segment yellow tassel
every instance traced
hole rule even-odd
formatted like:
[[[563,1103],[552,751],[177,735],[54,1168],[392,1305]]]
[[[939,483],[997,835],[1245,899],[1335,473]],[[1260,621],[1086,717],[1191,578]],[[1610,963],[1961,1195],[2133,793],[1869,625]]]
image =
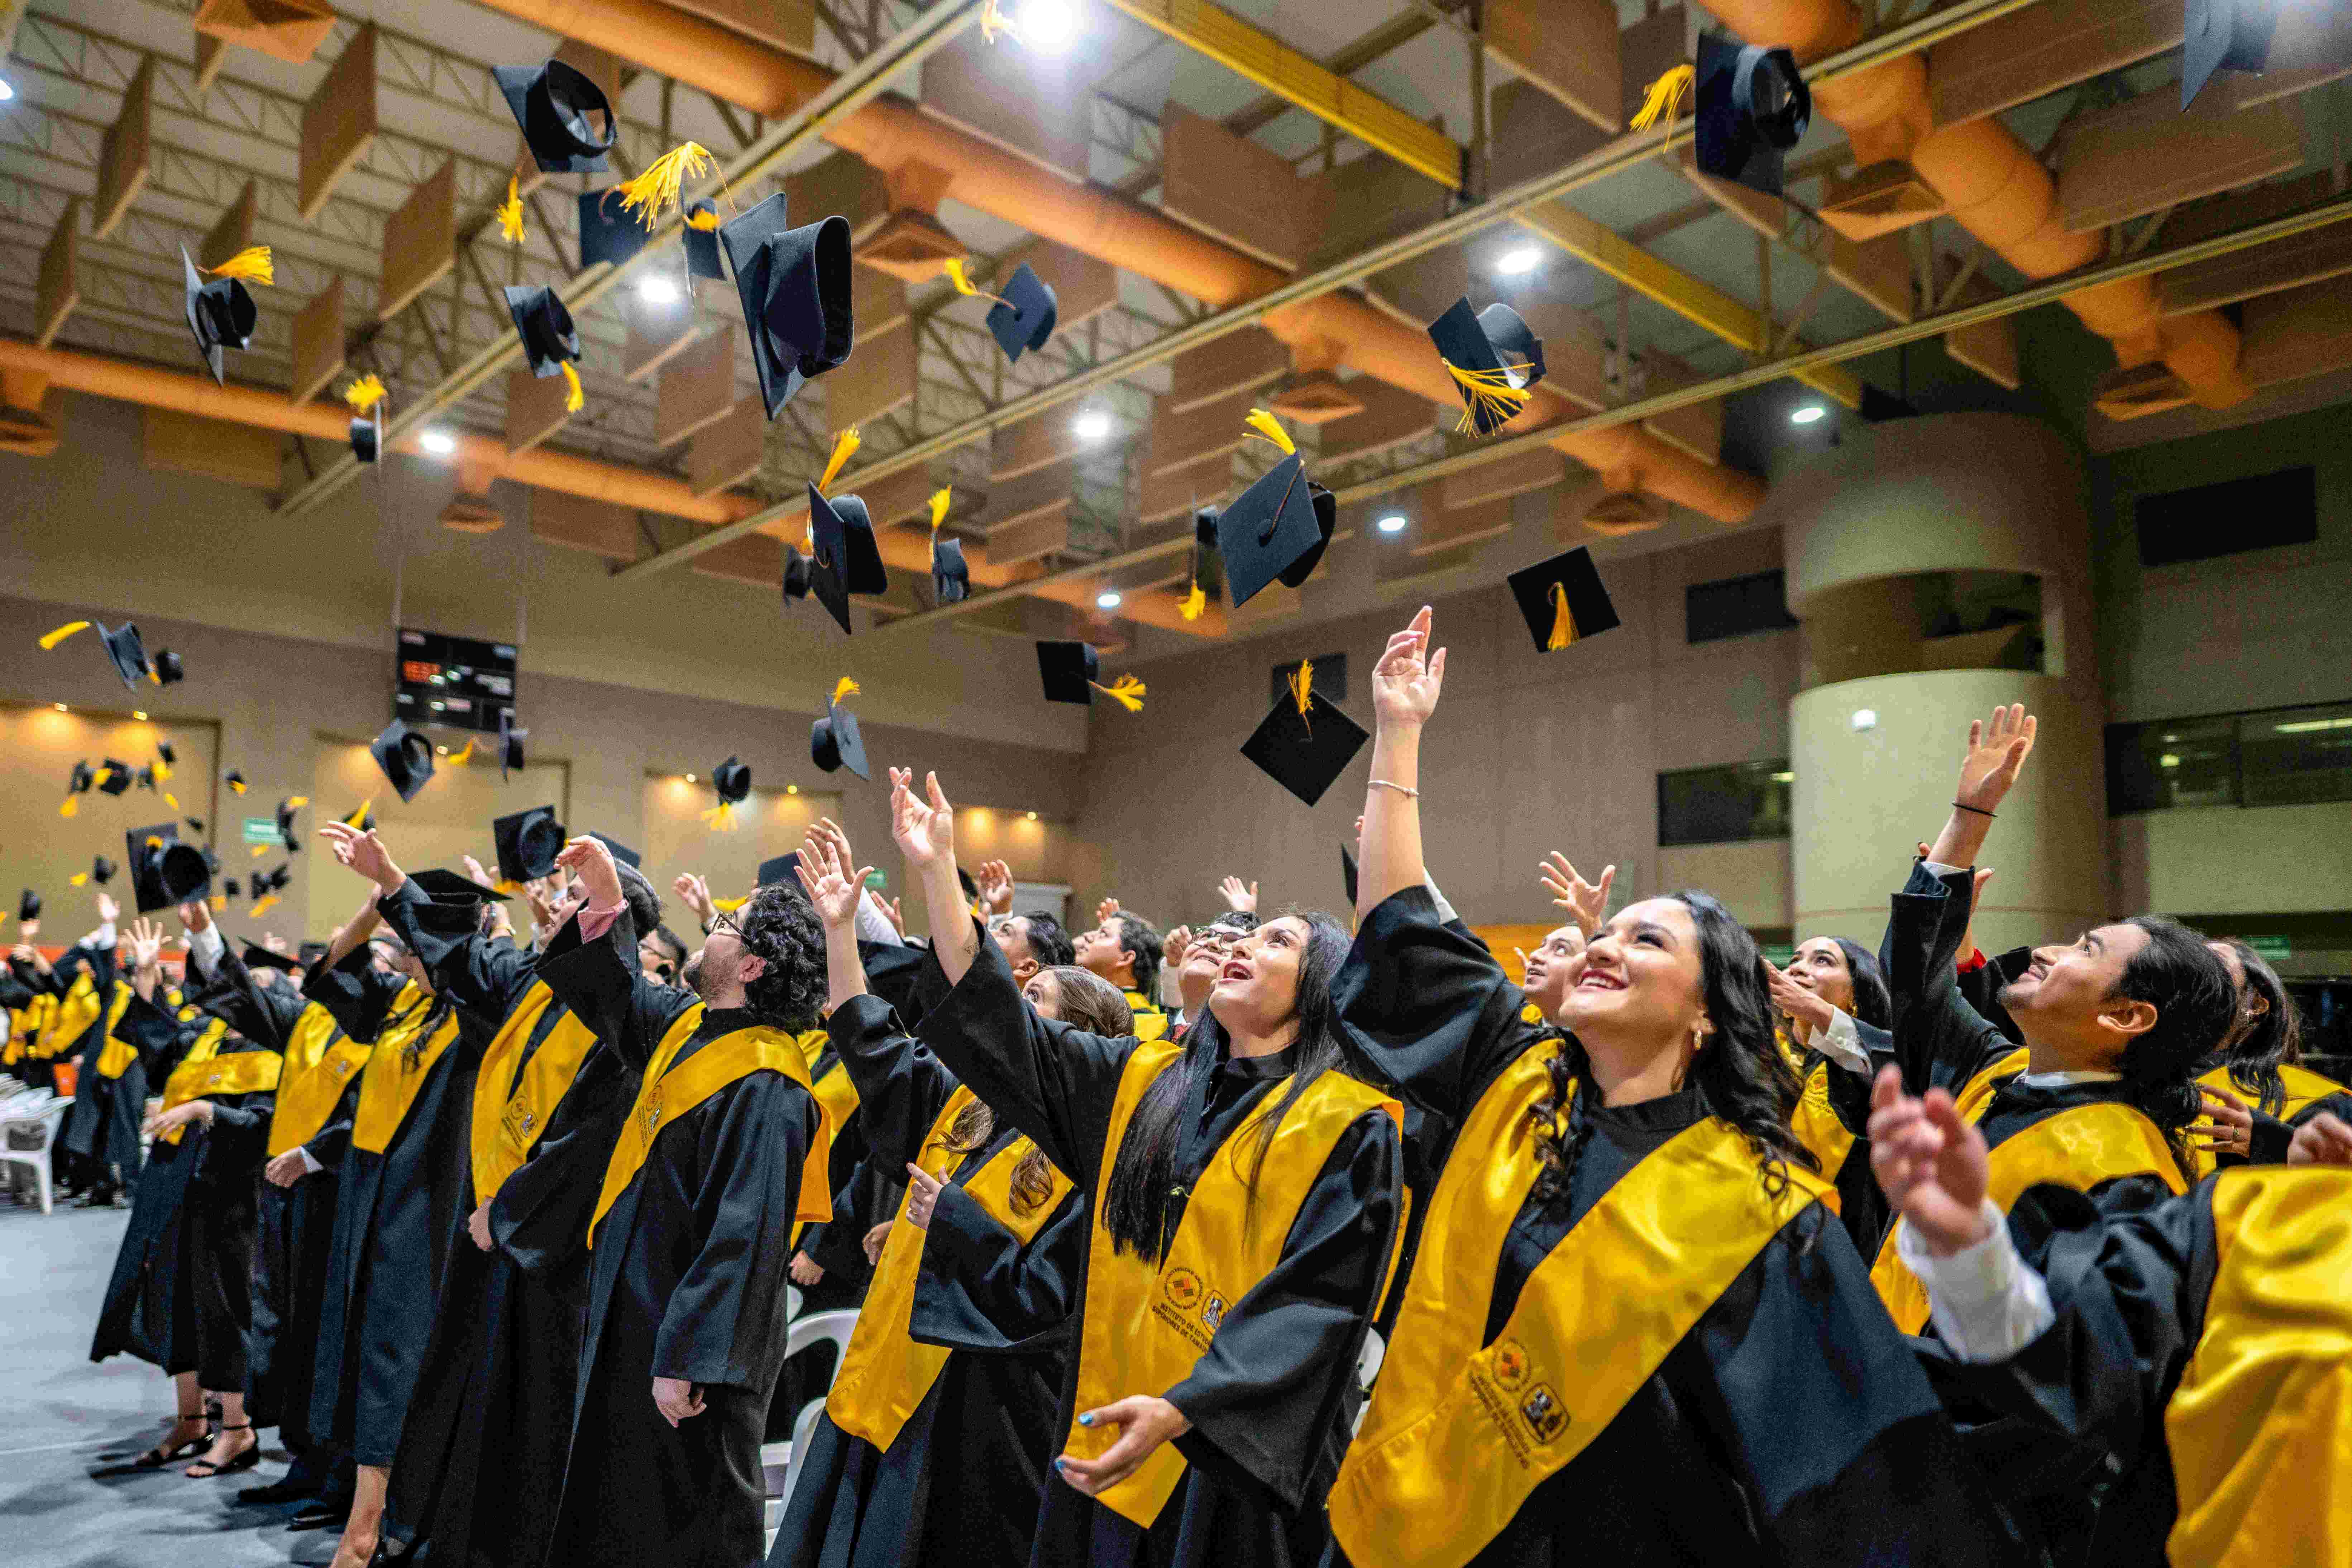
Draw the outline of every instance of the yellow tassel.
[[[861,447],[862,440],[858,429],[854,426],[840,433],[836,437],[826,466],[816,487],[820,493],[827,491],[848,460]]]
[[[1281,449],[1286,456],[1296,453],[1295,443],[1273,414],[1262,408],[1253,408],[1247,417],[1245,423]]]
[[[1298,712],[1303,720],[1310,714],[1313,661],[1302,660],[1298,669],[1287,681],[1296,702]]]
[[[89,879],[89,872],[78,872],[69,877],[69,886],[79,887],[85,885]]]
[[[1555,610],[1555,616],[1546,645],[1546,651],[1563,649],[1576,639],[1579,634],[1563,584],[1556,582],[1550,585],[1549,593]]]
[[[89,620],[75,620],[55,628],[39,638],[39,645],[45,651],[52,650],[63,641],[91,625]]]
[[[815,552],[812,515],[809,521],[804,527],[803,536],[799,545],[800,552],[804,556],[813,558]]]
[[[1631,121],[1632,130],[1643,130],[1663,120],[1670,123],[1679,115],[1682,100],[1695,81],[1695,66],[1685,61],[1669,69],[1648,86],[1644,101]]]
[[[150,849],[160,847],[163,842],[160,836],[149,835],[144,841],[144,847]]]
[[[929,500],[930,518],[930,531],[934,535],[941,526],[951,503],[951,488],[942,488],[933,492]]]
[[[79,795],[68,795],[61,804],[59,809],[59,815],[64,817],[71,818],[78,815],[79,801]]]
[[[180,808],[174,794],[168,792],[164,792],[163,798],[168,806],[176,811]]]
[[[214,894],[208,901],[211,909],[216,911],[225,910],[227,905],[227,897],[224,894]]]
[[[147,668],[146,674],[152,684],[160,687],[162,683],[159,673],[151,663]]]
[[[1018,35],[1013,20],[1003,12],[999,0],[987,0],[979,25],[985,42],[992,45],[1000,36],[1012,36],[1017,40]]]
[[[171,763],[159,757],[153,766],[153,776],[158,783],[167,783],[173,775],[173,770]]]
[[[234,794],[241,795],[247,793],[247,786],[244,781],[240,779],[230,781],[229,786]]]
[[[714,232],[719,226],[719,215],[715,205],[708,211],[689,211],[684,220],[686,226],[700,232]]]
[[[249,858],[257,859],[268,852],[268,846],[253,846],[249,853]]]
[[[723,912],[732,913],[749,902],[749,896],[729,898],[713,897],[712,903],[715,908]]]
[[[519,176],[510,176],[506,200],[496,211],[502,237],[509,243],[519,245],[524,241],[525,234],[522,216],[522,204],[519,190]]]
[[[101,766],[97,772],[93,780],[93,787],[102,790],[113,775],[114,771],[111,767]]]
[[[452,765],[463,766],[468,764],[475,752],[478,741],[470,737],[459,752],[450,756],[449,761]]]
[[[567,386],[567,394],[564,407],[567,414],[580,412],[584,406],[584,392],[576,370],[571,362],[567,361],[561,363],[562,373]]]
[[[836,707],[847,697],[859,694],[861,688],[853,678],[844,677],[838,680],[828,706]]]
[[[280,900],[278,895],[271,893],[257,900],[248,911],[248,919],[258,919],[278,904]]]
[[[287,806],[292,810],[299,810],[308,806],[310,803],[310,796],[298,795],[288,798]]]
[[[388,395],[388,389],[381,377],[372,372],[359,377],[344,389],[341,397],[354,413],[365,415]]]
[[[1089,682],[1090,686],[1117,700],[1131,713],[1142,710],[1147,687],[1139,678],[1129,672],[1121,674],[1112,685],[1107,687],[1096,682]]]
[[[1199,619],[1205,610],[1206,595],[1195,580],[1180,604],[1180,615],[1188,622]]]
[[[343,825],[364,831],[369,826],[373,801],[373,795],[353,812],[342,819]]]
[[[733,803],[724,802],[701,813],[702,820],[715,831],[730,832],[735,830],[734,811]]]
[[[1480,414],[1491,417],[1497,425],[1505,423],[1523,410],[1531,394],[1513,382],[1510,370],[1488,371],[1465,370],[1441,359],[1450,375],[1469,398],[1463,418],[1456,426],[1456,433],[1472,434],[1478,432]]]
[[[215,277],[237,279],[266,286],[274,286],[274,264],[271,247],[265,246],[253,246],[239,251],[218,267],[199,269]]]
[[[624,214],[635,212],[644,227],[650,231],[656,225],[663,211],[678,205],[683,180],[706,174],[714,166],[712,157],[701,144],[689,141],[656,159],[643,174],[619,185]]]
[[[1008,300],[981,289],[971,281],[967,273],[966,263],[960,258],[951,258],[943,263],[944,272],[960,294],[983,299],[1010,309],[1017,309]]]

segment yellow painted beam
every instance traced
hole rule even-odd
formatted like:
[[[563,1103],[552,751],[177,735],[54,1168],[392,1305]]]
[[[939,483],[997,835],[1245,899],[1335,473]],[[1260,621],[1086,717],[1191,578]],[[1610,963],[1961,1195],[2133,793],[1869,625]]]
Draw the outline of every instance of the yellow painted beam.
[[[1753,308],[1644,250],[1562,201],[1554,200],[1520,214],[1517,220],[1521,226],[1612,278],[1746,352],[1759,354],[1769,352],[1769,323]],[[1797,373],[1796,378],[1848,407],[1860,407],[1863,383],[1840,366],[1830,363]]]
[[[1447,136],[1209,0],[1108,0],[1114,9],[1198,51],[1262,88],[1454,191],[1462,186],[1463,149]]]

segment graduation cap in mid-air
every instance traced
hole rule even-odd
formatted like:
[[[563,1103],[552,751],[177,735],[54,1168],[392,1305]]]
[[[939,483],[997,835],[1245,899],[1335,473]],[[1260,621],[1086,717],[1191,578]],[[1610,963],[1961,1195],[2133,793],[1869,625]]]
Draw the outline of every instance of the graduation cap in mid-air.
[[[568,409],[576,410],[584,400],[575,368],[583,346],[572,315],[553,288],[540,286],[506,286],[501,291],[525,349],[527,364],[534,377],[544,379],[562,374],[569,384]]]
[[[22,921],[37,920],[41,916],[43,906],[41,895],[35,889],[26,888],[22,889],[18,907],[18,919]]]
[[[126,832],[126,858],[137,913],[145,914],[205,897],[209,891],[211,869],[201,848],[178,840],[176,825],[168,822]]]
[[[823,477],[807,486],[814,551],[811,580],[814,592],[845,634],[854,630],[849,617],[849,599],[852,595],[878,595],[887,592],[888,580],[869,514],[863,500],[855,494],[828,498],[824,492],[861,442],[855,427],[837,436]]]
[[[1058,302],[1055,290],[1039,278],[1025,261],[1015,269],[986,315],[986,326],[1008,361],[1017,363],[1024,352],[1042,349],[1052,335],[1057,323]]]
[[[1240,748],[1242,753],[1305,804],[1314,805],[1370,739],[1368,732],[1312,687],[1312,661],[1304,661],[1289,679],[1289,688]]]
[[[1586,547],[1579,547],[1510,574],[1507,581],[1538,652],[1554,651],[1617,626],[1622,624]]]
[[[736,756],[732,754],[710,772],[710,782],[717,796],[717,804],[701,814],[706,823],[719,831],[731,831],[734,826],[733,816],[735,808],[748,798],[751,785],[751,770]]]
[[[184,314],[202,359],[217,384],[225,384],[225,349],[245,350],[257,324],[257,304],[241,279],[227,275],[205,279],[183,245]]]
[[[602,173],[606,167],[603,155],[614,146],[619,130],[607,98],[593,79],[562,60],[551,58],[541,66],[493,67],[491,72],[522,132],[524,140],[541,173]],[[601,118],[602,129],[592,121]]]
[[[787,605],[807,596],[811,590],[811,564],[808,557],[803,555],[795,546],[786,544],[781,588],[783,601]]]
[[[226,773],[224,781],[234,795],[243,795],[247,791],[247,785],[245,777],[238,770],[231,769]]]
[[[157,783],[155,770],[152,765],[142,765],[137,771],[134,781],[139,788],[152,793],[157,790]]]
[[[616,861],[635,868],[641,867],[641,857],[636,850],[602,833],[592,830],[587,836],[603,844]]]
[[[129,764],[117,759],[106,758],[102,763],[95,776],[95,786],[99,792],[110,796],[119,796],[128,792],[136,775]]]
[[[297,956],[279,952],[248,941],[244,945],[241,961],[249,971],[274,969],[292,972],[306,966]]]
[[[102,885],[109,883],[116,873],[118,868],[116,862],[101,855],[93,857],[90,871],[73,879],[77,885],[83,881]]]
[[[837,684],[828,702],[826,714],[813,722],[810,743],[812,760],[820,770],[830,773],[845,766],[861,778],[871,778],[856,716],[843,705],[846,698],[858,692],[856,681],[844,677]]]
[[[68,789],[69,795],[86,794],[91,790],[96,781],[96,773],[86,760],[78,760],[71,770]]]
[[[724,279],[718,238],[719,216],[716,203],[706,197],[694,200],[685,205],[683,242],[689,277],[720,280]]]
[[[188,816],[184,819],[191,832],[201,835],[205,831],[205,824],[204,819],[194,816]]]
[[[163,687],[176,684],[184,679],[184,668],[182,657],[173,649],[163,648],[155,654],[152,660],[152,675],[156,684]]]
[[[733,270],[764,405],[771,420],[805,382],[845,362],[853,350],[854,331],[851,300],[851,235],[847,220],[835,215],[795,229],[788,225],[784,195],[779,192],[719,226],[717,234]]]
[[[1220,512],[1215,522],[1218,552],[1225,568],[1230,605],[1237,609],[1274,580],[1295,588],[1304,584],[1320,560],[1336,525],[1336,501],[1329,491],[1307,478],[1302,458],[1277,421],[1265,410],[1253,410],[1248,421],[1284,450],[1283,458]]]
[[[369,752],[404,804],[412,800],[434,776],[435,768],[433,747],[426,736],[395,719],[369,743]]]
[[[577,197],[582,268],[602,262],[619,267],[643,248],[649,237],[648,230],[622,206],[618,186],[597,191],[583,191]]]
[[[125,622],[121,626],[110,628],[101,624],[98,627],[113,669],[128,687],[135,690],[139,682],[149,676],[149,663],[139,629],[135,623]]]
[[[2222,68],[2258,73],[2264,70],[2278,19],[2279,0],[2187,0],[2181,62],[2180,109],[2187,110],[2215,70]]]
[[[295,826],[296,814],[310,804],[307,796],[296,795],[282,799],[276,809],[276,828],[281,841],[289,853],[299,851],[300,846]]]
[[[514,726],[512,709],[502,709],[499,713],[499,752],[502,781],[510,775],[511,772],[525,767],[523,742],[528,736],[529,729]]]
[[[1801,142],[1810,120],[1810,95],[1790,49],[1744,45],[1704,35],[1698,38],[1696,79],[1695,155],[1698,171],[1776,197],[1782,194],[1783,154]]]
[[[1493,434],[1525,407],[1530,389],[1546,374],[1542,343],[1516,310],[1499,301],[1475,312],[1466,298],[1460,298],[1426,329],[1465,406],[1458,432],[1484,437]]]
[[[961,541],[953,537],[935,536],[932,542],[932,581],[934,602],[941,605],[957,603],[970,596],[970,569]]]
[[[1097,649],[1082,640],[1042,640],[1035,644],[1044,697],[1048,701],[1089,707],[1097,690],[1114,699],[1130,712],[1141,710],[1146,691],[1145,684],[1131,673],[1123,673],[1108,686],[1098,682],[1099,666]]]
[[[226,897],[233,898],[243,896],[238,879],[233,878],[226,878],[221,884],[221,893]]]
[[[539,806],[496,818],[492,824],[499,876],[505,881],[521,883],[548,876],[553,869],[555,858],[567,842],[563,826],[555,818],[553,806]]]

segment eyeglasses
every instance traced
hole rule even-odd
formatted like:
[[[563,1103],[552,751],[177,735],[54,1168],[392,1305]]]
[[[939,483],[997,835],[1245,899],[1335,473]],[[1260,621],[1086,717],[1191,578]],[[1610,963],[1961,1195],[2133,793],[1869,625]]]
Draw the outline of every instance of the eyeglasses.
[[[1193,937],[1190,945],[1193,950],[1214,954],[1229,954],[1236,950],[1242,940],[1238,934],[1203,931]]]
[[[708,934],[714,935],[723,932],[735,936],[739,941],[743,939],[743,931],[733,911],[720,911],[715,914],[708,929]]]

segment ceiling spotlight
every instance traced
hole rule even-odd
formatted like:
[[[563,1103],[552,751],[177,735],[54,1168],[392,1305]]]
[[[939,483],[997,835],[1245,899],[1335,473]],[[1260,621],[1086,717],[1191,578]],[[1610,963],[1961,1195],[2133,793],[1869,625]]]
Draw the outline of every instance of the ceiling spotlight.
[[[445,756],[448,754],[448,747],[445,744],[439,744],[435,747],[436,754]]]
[[[1827,411],[1824,406],[1817,404],[1810,404],[1795,409],[1790,416],[1790,423],[1800,426],[1810,425],[1825,417]]]
[[[1026,820],[1033,821],[1038,820],[1038,813],[1034,810],[1030,810],[1025,813]]]
[[[676,303],[681,297],[677,282],[667,274],[657,273],[648,275],[638,282],[637,289],[640,299],[650,304],[666,305]]]
[[[68,712],[68,705],[62,701],[56,701],[51,705],[56,711],[62,712]]]
[[[1123,601],[1120,593],[1115,589],[1106,589],[1097,595],[1095,602],[1098,608],[1107,610],[1118,608]]]
[[[1394,534],[1403,531],[1409,525],[1409,519],[1402,513],[1391,513],[1379,519],[1375,524],[1377,531],[1384,534]]]
[[[684,775],[685,781],[690,784],[697,782],[697,775],[692,773],[688,773]]]
[[[797,795],[798,792],[798,787],[796,784],[788,784],[786,789],[788,795]]]
[[[16,95],[13,86],[4,79],[0,79],[0,102],[5,102],[12,100]]]
[[[425,431],[419,436],[419,447],[427,454],[437,457],[444,457],[453,454],[457,447],[456,436],[446,430],[436,428]]]
[[[1850,717],[1850,727],[1856,731],[1874,731],[1878,722],[1878,716],[1874,710],[1865,708],[1854,710]]]
[[[136,721],[146,721],[149,718],[148,712],[144,710],[134,710],[133,717]]]
[[[1059,53],[1069,46],[1077,32],[1077,16],[1069,0],[1024,0],[1016,16],[1018,37],[1026,47],[1046,53]]]
[[[1099,409],[1089,409],[1080,414],[1073,423],[1073,432],[1080,440],[1098,441],[1109,434],[1111,426],[1110,416]]]
[[[1507,276],[1520,276],[1532,272],[1540,265],[1541,254],[1538,248],[1532,245],[1526,245],[1503,252],[1496,260],[1496,271]]]

